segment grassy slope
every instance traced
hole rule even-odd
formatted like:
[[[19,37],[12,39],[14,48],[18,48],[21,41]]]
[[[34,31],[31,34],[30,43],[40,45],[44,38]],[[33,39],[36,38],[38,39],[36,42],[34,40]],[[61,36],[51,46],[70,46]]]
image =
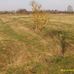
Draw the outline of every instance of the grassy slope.
[[[74,68],[73,64],[74,60],[74,29],[74,15],[55,14],[49,14],[50,20],[49,18],[49,23],[43,31],[39,33],[34,32],[32,29],[33,25],[32,20],[29,15],[0,15],[0,60],[0,74],[68,74],[70,72],[64,72],[66,73],[59,71],[63,68]],[[65,33],[66,40],[67,44],[66,48],[65,57],[56,56],[56,58],[54,55],[58,54],[59,56],[61,48],[59,42],[59,40],[55,34],[56,31],[63,31],[63,33]],[[73,72],[70,73],[73,74]]]

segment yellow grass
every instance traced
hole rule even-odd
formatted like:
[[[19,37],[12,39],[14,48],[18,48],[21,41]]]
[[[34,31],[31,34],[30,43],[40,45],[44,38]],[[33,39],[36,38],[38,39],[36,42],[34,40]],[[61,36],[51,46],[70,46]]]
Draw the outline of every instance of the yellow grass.
[[[33,22],[33,18],[31,14],[30,15],[24,14],[14,14],[16,15],[2,14],[0,16],[0,74],[65,74],[59,70],[63,69],[61,68],[74,68],[73,62],[74,62],[74,29],[74,14],[54,14],[46,13],[48,23],[46,25],[40,21],[42,20],[41,18],[38,23],[39,26],[43,24],[44,24],[45,26],[41,31],[36,32],[33,30],[33,26],[35,25]],[[64,56],[65,57],[61,57],[61,47],[60,40],[57,34],[59,33],[57,32],[62,32],[66,39],[66,50]],[[42,15],[41,17],[45,18],[44,19],[45,20],[46,17]]]

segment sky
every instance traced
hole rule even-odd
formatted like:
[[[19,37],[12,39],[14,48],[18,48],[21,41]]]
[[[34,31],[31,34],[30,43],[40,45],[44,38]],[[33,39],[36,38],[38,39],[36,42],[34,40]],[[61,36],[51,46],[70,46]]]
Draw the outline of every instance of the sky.
[[[0,11],[7,10],[13,10],[24,9],[31,10],[31,7],[30,2],[33,0],[0,0]],[[59,10],[66,10],[66,9],[68,5],[72,5],[73,9],[74,7],[74,0],[35,0],[42,5],[42,9],[47,9],[45,10],[49,9],[54,10],[52,9],[56,10],[54,9]]]

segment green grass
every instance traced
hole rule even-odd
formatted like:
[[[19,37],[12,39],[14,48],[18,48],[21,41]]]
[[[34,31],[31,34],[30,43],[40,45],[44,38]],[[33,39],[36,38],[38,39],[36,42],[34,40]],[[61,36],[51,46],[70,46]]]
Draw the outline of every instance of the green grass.
[[[37,63],[39,62],[34,62],[34,61],[22,66],[21,68],[21,66],[16,68],[13,67],[8,69],[7,72],[7,74],[22,74],[20,73],[25,74],[27,73],[30,74],[28,73],[33,74],[52,74],[50,73],[55,74],[73,74],[73,72],[62,72],[61,69],[66,69],[64,70],[69,69],[73,69],[74,67],[73,65],[74,63],[73,64],[74,58],[68,57],[61,57],[57,56],[59,57],[55,56],[57,57],[49,57],[46,61],[46,59],[40,63],[41,62]]]

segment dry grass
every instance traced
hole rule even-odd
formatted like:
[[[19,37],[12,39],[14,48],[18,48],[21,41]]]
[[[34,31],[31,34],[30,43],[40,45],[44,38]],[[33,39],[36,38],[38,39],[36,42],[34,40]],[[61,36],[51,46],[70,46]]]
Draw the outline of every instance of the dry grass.
[[[59,70],[62,68],[66,68],[66,67],[70,68],[74,68],[73,64],[74,58],[74,26],[74,15],[72,14],[48,14],[47,12],[47,14],[50,19],[47,20],[49,21],[48,23],[42,31],[36,32],[31,28],[33,28],[33,24],[32,19],[33,21],[32,15],[21,15],[23,14],[17,15],[10,15],[6,14],[0,15],[0,60],[0,74],[65,74]],[[65,57],[60,57],[61,52],[61,48],[60,41],[57,34],[58,30],[59,31],[63,32],[66,39],[66,50],[64,56]],[[56,55],[55,57],[53,56]]]

